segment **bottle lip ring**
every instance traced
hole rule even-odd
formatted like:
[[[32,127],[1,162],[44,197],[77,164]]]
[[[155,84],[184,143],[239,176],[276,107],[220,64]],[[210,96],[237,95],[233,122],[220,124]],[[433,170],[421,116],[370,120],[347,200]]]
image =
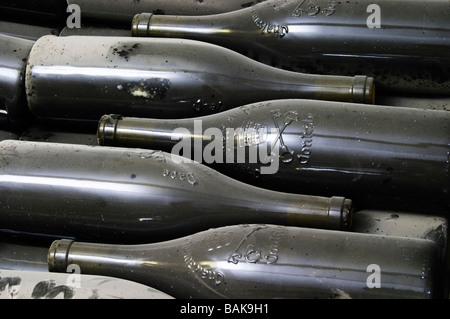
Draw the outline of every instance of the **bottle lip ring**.
[[[358,75],[354,77],[352,89],[352,103],[356,103],[375,104],[375,89],[374,78],[362,75]]]
[[[135,15],[132,20],[131,31],[132,36],[136,37],[141,36],[147,36],[150,24],[150,21],[153,15],[153,13],[141,13]]]
[[[97,141],[100,146],[104,146],[115,140],[116,130],[118,121],[122,119],[122,116],[117,114],[113,114],[107,115],[102,116],[98,123],[97,134]]]
[[[349,229],[353,218],[352,200],[341,197],[331,197],[330,201],[329,210],[328,214],[330,219],[329,220],[335,225],[333,225],[335,229]]]
[[[69,239],[60,239],[62,240],[57,240],[52,243],[49,249],[47,257],[48,269],[51,272],[66,272],[67,267],[69,263],[68,261],[68,257],[70,249],[74,241]]]

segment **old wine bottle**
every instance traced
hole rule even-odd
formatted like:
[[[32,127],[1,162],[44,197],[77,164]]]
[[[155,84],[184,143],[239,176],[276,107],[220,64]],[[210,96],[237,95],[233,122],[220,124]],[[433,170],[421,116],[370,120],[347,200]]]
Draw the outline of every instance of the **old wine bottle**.
[[[98,140],[101,145],[157,149],[183,156],[208,165],[224,174],[247,183],[275,190],[294,193],[347,196],[360,203],[369,194],[383,194],[391,197],[400,196],[433,199],[437,198],[448,206],[450,139],[450,112],[443,111],[307,100],[277,100],[251,104],[217,114],[196,118],[172,120],[135,118],[106,115],[99,121]],[[268,160],[266,153],[271,155]]]
[[[442,269],[437,257],[435,244],[429,240],[325,230],[269,225],[238,225],[212,229],[169,241],[139,245],[115,245],[78,242],[66,239],[54,241],[49,250],[48,263],[50,272],[65,272],[69,265],[79,265],[81,273],[117,277],[148,285],[176,298],[237,298],[242,299],[267,298],[432,298],[441,295],[439,284]]]
[[[174,238],[212,227],[232,224],[257,222],[337,229],[347,229],[350,225],[352,213],[351,201],[340,197],[327,198],[275,192],[251,186],[229,178],[199,163],[182,163],[179,157],[158,151],[41,142],[3,141],[0,145],[0,222],[3,231],[42,235],[81,240],[120,243],[146,243],[157,240]]]
[[[79,5],[83,19],[88,19],[93,21],[110,22],[116,25],[125,25],[129,26],[129,23],[135,14],[142,12],[152,12],[156,14],[196,15],[214,14],[232,11],[248,7],[257,3],[262,2],[262,0],[249,1],[247,0],[203,0],[194,2],[183,0],[125,0],[117,1],[95,0],[67,0],[68,5]]]
[[[306,98],[368,103],[373,103],[374,96],[373,79],[363,76],[349,77],[309,75],[281,70],[259,63],[225,48],[197,41],[174,39],[136,39],[129,37],[99,37],[79,36],[67,37],[45,36],[37,41],[30,54],[26,77],[26,90],[29,107],[36,116],[46,118],[98,119],[106,113],[118,113],[141,117],[178,118],[209,114],[236,107],[248,103],[280,98]]]
[[[270,65],[301,72],[338,75],[349,75],[362,74],[374,77],[379,92],[392,91],[439,93],[448,94],[450,86],[450,7],[447,0],[416,1],[412,0],[382,0],[375,3],[371,0],[342,1],[332,0],[269,0],[251,7],[227,13],[202,16],[156,15],[145,13],[136,15],[132,23],[132,35],[139,36],[188,38],[222,45]]]

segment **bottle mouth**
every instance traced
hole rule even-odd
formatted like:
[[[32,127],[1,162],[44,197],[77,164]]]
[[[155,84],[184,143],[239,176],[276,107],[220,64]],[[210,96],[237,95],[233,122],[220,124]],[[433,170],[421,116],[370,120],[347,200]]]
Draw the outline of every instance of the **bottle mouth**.
[[[341,197],[332,197],[330,201],[329,211],[328,213],[330,222],[334,225],[330,225],[335,229],[339,229],[343,230],[348,229],[351,227],[353,216],[352,200]]]
[[[131,32],[133,37],[143,36],[147,36],[151,18],[154,15],[151,13],[141,13],[135,15],[132,20]]]
[[[354,80],[352,90],[352,102],[354,103],[375,104],[375,89],[374,78],[365,76],[358,75],[354,77]]]
[[[51,272],[66,272],[67,268],[69,264],[68,259],[70,248],[74,242],[73,240],[65,239],[60,239],[62,240],[57,240],[52,243],[49,249],[47,257],[48,269]]]
[[[104,115],[100,120],[98,125],[97,134],[97,139],[98,145],[103,146],[110,145],[115,139],[117,125],[118,121],[122,119],[122,115],[113,114],[109,115]]]

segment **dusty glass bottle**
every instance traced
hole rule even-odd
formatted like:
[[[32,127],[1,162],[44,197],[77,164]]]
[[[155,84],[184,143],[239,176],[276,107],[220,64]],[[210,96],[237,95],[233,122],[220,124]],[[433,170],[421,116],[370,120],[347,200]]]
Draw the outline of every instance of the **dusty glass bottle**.
[[[142,0],[138,1],[132,0],[113,1],[97,0],[67,0],[68,5],[79,5],[83,14],[83,18],[99,21],[108,21],[116,24],[125,24],[128,26],[134,15],[143,12],[152,12],[156,14],[194,15],[214,14],[232,11],[248,7],[264,0],[247,1],[249,0],[204,0],[195,2],[182,0]]]
[[[81,273],[117,277],[145,284],[177,298],[237,298],[241,299],[278,298],[431,298],[441,295],[440,278],[442,273],[441,264],[437,262],[436,247],[433,241],[408,238],[270,225],[238,225],[209,230],[174,240],[144,245],[115,245],[78,242],[66,239],[54,241],[49,250],[48,263],[50,272],[66,272],[67,267],[72,264],[79,266]]]
[[[85,21],[106,24],[112,27],[125,26],[129,27],[130,22],[135,14],[143,12],[151,12],[157,14],[198,15],[213,14],[237,10],[262,2],[263,0],[203,0],[197,1],[175,0],[123,0],[117,1],[100,0],[0,0],[0,20],[25,22],[26,21],[31,24],[50,25],[63,28],[72,12],[73,8],[79,9],[78,13],[80,21]]]
[[[158,149],[192,159],[210,166],[224,174],[247,183],[270,189],[294,193],[326,195],[330,193],[351,198],[356,202],[361,202],[369,195],[399,196],[434,199],[448,208],[450,139],[450,113],[445,111],[307,100],[277,100],[251,104],[217,114],[197,118],[170,120],[122,117],[115,115],[106,115],[99,121],[98,140],[101,145]]]
[[[447,0],[416,1],[412,0],[382,0],[375,3],[371,0],[354,0],[348,1],[326,0],[269,0],[251,7],[227,13],[203,16],[155,15],[144,13],[136,15],[132,23],[132,35],[137,36],[170,37],[194,39],[221,45],[247,55],[262,62],[282,68],[297,70],[301,72],[340,75],[349,75],[362,74],[374,77],[378,91],[405,91],[448,94],[450,85],[450,7]]]
[[[17,141],[1,141],[0,146],[0,220],[2,231],[70,238],[80,240],[122,243],[146,243],[166,238],[174,238],[209,228],[231,224],[259,222],[337,229],[349,229],[352,213],[351,200],[340,197],[319,197],[277,192],[255,187],[236,181],[196,162],[184,163],[180,157],[158,151],[53,143]]]
[[[141,117],[178,118],[205,115],[240,106],[247,103],[280,98],[305,98],[374,103],[373,79],[364,76],[346,77],[309,75],[277,69],[258,62],[225,48],[197,41],[174,39],[138,39],[130,37],[100,37],[78,36],[68,37],[46,36],[39,39],[33,47],[28,62],[26,78],[26,90],[29,108],[37,117],[87,119],[98,120],[103,114],[112,113]]]

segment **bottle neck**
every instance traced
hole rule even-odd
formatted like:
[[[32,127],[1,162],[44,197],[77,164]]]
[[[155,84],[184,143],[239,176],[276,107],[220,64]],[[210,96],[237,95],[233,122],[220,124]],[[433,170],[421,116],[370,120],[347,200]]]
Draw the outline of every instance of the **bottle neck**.
[[[113,276],[124,269],[128,269],[133,274],[133,270],[137,270],[143,266],[151,272],[158,272],[162,267],[160,261],[165,259],[164,252],[172,246],[159,244],[123,245],[105,244],[82,242],[77,242],[70,239],[62,239],[53,241],[49,249],[47,257],[48,269],[51,272],[66,272],[69,266],[74,265],[78,265],[82,273],[89,274],[101,274]]]
[[[229,32],[229,30],[223,28],[223,24],[214,23],[214,21],[223,14],[214,15],[196,16],[164,15],[155,15],[151,13],[141,13],[135,15],[132,21],[132,36],[138,37],[140,36],[163,37],[167,36],[185,38],[189,35],[201,36],[203,35],[209,37],[219,34]],[[226,13],[225,16],[229,16]]]
[[[140,248],[145,245],[116,245],[78,242],[68,239],[62,239],[53,241],[49,249],[47,257],[48,269],[51,272],[58,272],[63,273],[68,272],[76,266],[82,274],[99,275],[114,277],[118,277],[129,280],[135,280],[140,277],[139,270],[144,267],[148,273],[145,275],[151,279],[159,276],[164,270],[160,262],[157,248],[155,257],[152,247]],[[161,248],[158,252],[161,253]],[[140,278],[137,282],[141,281]]]

